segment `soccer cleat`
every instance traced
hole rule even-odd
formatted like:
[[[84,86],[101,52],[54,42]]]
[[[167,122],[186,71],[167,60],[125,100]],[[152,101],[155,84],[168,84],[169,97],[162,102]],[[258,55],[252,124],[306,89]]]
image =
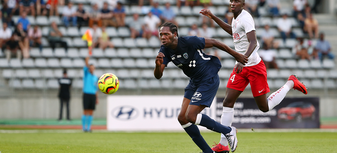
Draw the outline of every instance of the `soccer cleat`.
[[[304,84],[299,81],[295,75],[290,75],[292,76],[289,76],[288,80],[292,80],[294,82],[294,86],[293,89],[297,90],[305,94],[307,94],[307,89]]]
[[[215,145],[212,149],[215,153],[229,153],[229,147],[227,146],[225,146],[219,143],[220,144]]]
[[[225,135],[225,137],[226,137],[229,144],[231,148],[231,151],[234,152],[236,150],[237,146],[237,142],[238,142],[236,134],[237,133],[237,129],[234,127],[230,127],[232,128],[231,132]]]

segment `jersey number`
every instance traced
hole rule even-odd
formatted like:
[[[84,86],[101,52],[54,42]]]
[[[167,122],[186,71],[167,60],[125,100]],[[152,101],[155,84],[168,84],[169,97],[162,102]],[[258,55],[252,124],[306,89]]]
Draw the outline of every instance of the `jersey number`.
[[[232,82],[233,83],[235,78],[235,74],[233,75],[232,76],[230,79]]]
[[[190,60],[189,67],[196,67],[196,60],[192,60],[191,62]]]

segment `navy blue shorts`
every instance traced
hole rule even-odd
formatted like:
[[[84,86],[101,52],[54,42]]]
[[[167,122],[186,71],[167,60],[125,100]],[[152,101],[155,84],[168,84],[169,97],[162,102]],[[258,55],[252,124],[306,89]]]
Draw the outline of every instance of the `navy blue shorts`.
[[[209,107],[210,107],[217,92],[219,85],[220,81],[219,80],[219,76],[217,75],[213,77],[198,84],[196,84],[190,81],[186,88],[185,87],[185,92],[184,97],[191,100],[190,103],[190,105],[199,105],[197,106],[203,105]]]

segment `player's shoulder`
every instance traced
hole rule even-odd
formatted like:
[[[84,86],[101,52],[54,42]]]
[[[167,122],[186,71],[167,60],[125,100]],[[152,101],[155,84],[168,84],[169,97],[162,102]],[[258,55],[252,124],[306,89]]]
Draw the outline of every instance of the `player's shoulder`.
[[[189,45],[192,44],[198,43],[200,39],[200,37],[194,36],[186,36],[182,37],[178,37],[180,38],[180,41],[185,42],[185,44]]]

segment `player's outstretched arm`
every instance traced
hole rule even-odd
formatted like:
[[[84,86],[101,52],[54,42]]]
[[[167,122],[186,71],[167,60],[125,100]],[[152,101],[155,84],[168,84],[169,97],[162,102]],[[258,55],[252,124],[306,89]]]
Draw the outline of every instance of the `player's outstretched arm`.
[[[160,79],[162,77],[164,69],[165,69],[165,65],[163,63],[163,57],[165,57],[165,55],[161,52],[159,52],[156,58],[156,62],[155,60],[156,65],[154,71],[154,75],[156,79]]]
[[[231,25],[228,24],[223,21],[213,14],[212,13],[209,9],[203,9],[199,12],[202,14],[208,17],[213,20],[224,30],[229,34],[232,35],[232,30]]]
[[[225,51],[234,57],[236,60],[244,65],[245,64],[248,62],[248,58],[247,56],[237,52],[232,49],[228,46],[221,42],[217,40],[209,38],[205,38],[205,48],[217,47],[218,48],[224,51]]]
[[[91,57],[87,56],[85,59],[85,63],[86,67],[89,67],[89,58]]]

